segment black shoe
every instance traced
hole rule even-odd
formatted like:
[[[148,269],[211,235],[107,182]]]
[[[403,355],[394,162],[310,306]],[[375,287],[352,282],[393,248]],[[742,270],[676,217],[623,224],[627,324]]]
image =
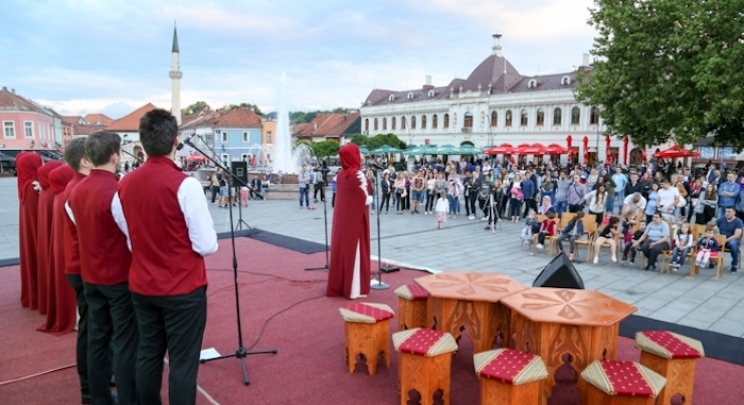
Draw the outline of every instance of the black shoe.
[[[737,272],[738,268],[732,266],[730,270],[730,272],[734,273]]]

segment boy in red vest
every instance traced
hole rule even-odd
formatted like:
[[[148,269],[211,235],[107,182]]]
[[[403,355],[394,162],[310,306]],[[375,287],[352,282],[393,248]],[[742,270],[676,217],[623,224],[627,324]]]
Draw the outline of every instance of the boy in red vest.
[[[163,369],[163,359],[167,350],[170,370],[169,383],[169,404],[192,405],[196,400],[196,383],[202,339],[206,321],[206,291],[207,281],[204,257],[217,251],[218,245],[213,223],[200,182],[182,172],[174,162],[176,148],[179,143],[177,121],[167,110],[155,109],[144,115],[140,122],[140,140],[148,158],[145,164],[122,179],[118,194],[132,249],[132,261],[129,280],[139,331],[139,345],[136,384],[138,404],[158,405],[162,403],[160,395]]]
[[[137,350],[137,327],[131,295],[128,286],[128,277],[131,261],[131,253],[127,247],[126,224],[121,221],[121,210],[117,192],[119,183],[116,171],[120,162],[121,138],[115,133],[103,131],[90,135],[85,142],[85,149],[88,160],[93,166],[86,178],[80,181],[71,193],[67,202],[71,212],[70,217],[76,226],[85,299],[88,305],[88,366],[91,397],[94,404],[111,404],[110,380],[111,364],[109,349],[113,351],[113,369],[116,380],[119,405],[135,405],[135,369]]]

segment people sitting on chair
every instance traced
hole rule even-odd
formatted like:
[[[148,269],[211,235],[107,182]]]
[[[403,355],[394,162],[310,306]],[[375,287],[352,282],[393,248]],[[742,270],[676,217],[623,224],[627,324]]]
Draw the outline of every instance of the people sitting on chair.
[[[674,238],[675,242],[675,246],[672,253],[671,263],[670,265],[675,272],[680,267],[684,265],[686,257],[694,246],[693,236],[690,232],[690,224],[685,222],[681,224],[677,233]]]
[[[573,261],[575,249],[575,241],[584,236],[584,229],[583,218],[585,214],[583,211],[579,211],[568,223],[557,240],[558,252],[559,256],[563,251],[562,240],[569,239],[570,248],[569,259]]]
[[[735,208],[731,206],[726,206],[724,216],[716,221],[720,234],[726,236],[725,248],[729,250],[732,258],[730,271],[735,273],[738,269],[739,263],[739,251],[741,242],[742,234],[744,230],[744,222],[736,216]]]
[[[630,239],[625,243],[625,247],[623,252],[623,256],[620,262],[630,261],[628,262],[633,266],[635,258],[637,249],[634,245],[634,242],[638,241],[642,237],[645,232],[647,223],[645,220],[641,220],[638,224],[637,230],[632,234]]]
[[[555,211],[548,211],[546,217],[543,221],[540,227],[538,234],[538,242],[536,247],[543,250],[546,236],[555,236],[557,232],[557,225],[555,221]]]
[[[594,242],[594,256],[593,263],[597,264],[599,260],[599,253],[602,247],[606,242],[610,248],[611,258],[612,262],[617,262],[616,250],[617,246],[617,239],[620,235],[620,218],[616,216],[612,216],[610,219],[608,224],[602,228]]]
[[[539,232],[540,224],[537,220],[536,215],[534,210],[529,210],[528,217],[526,221],[525,226],[522,231],[521,235],[520,240],[524,241],[528,241],[532,239],[533,234]]]
[[[696,254],[695,265],[701,268],[704,268],[708,266],[710,262],[710,258],[713,253],[718,251],[720,247],[714,236],[716,226],[713,224],[707,224],[705,231],[705,236],[698,241],[697,246],[697,252]]]
[[[633,247],[637,249],[641,249],[644,255],[648,260],[644,270],[656,270],[656,262],[659,254],[663,251],[669,249],[669,245],[671,231],[669,226],[662,218],[661,213],[655,212],[652,216],[652,222],[647,224],[645,232],[638,240],[633,243]]]

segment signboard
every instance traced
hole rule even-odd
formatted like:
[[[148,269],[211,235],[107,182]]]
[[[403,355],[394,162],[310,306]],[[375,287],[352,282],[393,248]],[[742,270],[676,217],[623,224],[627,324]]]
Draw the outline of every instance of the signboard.
[[[734,154],[733,147],[719,147],[718,150],[718,159],[723,160],[729,160],[734,159]]]
[[[710,146],[700,146],[699,145],[698,150],[700,153],[700,158],[702,159],[706,159],[710,160],[714,159],[715,153],[715,148]]]

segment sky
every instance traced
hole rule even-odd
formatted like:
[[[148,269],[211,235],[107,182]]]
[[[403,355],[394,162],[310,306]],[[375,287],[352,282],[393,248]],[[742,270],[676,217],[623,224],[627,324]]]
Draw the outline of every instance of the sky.
[[[373,1],[283,0],[162,1],[158,0],[4,0],[0,1],[0,85],[15,89],[18,94],[53,108],[65,116],[102,112],[116,119],[149,102],[166,109],[171,107],[170,63],[174,20],[177,24],[180,52],[182,107],[202,99],[214,108],[244,102],[258,105],[264,113],[274,111],[282,86],[281,77],[284,72],[290,110],[310,111],[340,107],[358,108],[372,89],[404,90],[422,87],[426,75],[431,75],[435,86],[444,86],[456,77],[465,79],[491,52],[493,33],[500,33],[504,56],[524,75],[569,72],[581,64],[582,54],[590,51],[596,32],[587,22],[593,0],[377,0]]]

